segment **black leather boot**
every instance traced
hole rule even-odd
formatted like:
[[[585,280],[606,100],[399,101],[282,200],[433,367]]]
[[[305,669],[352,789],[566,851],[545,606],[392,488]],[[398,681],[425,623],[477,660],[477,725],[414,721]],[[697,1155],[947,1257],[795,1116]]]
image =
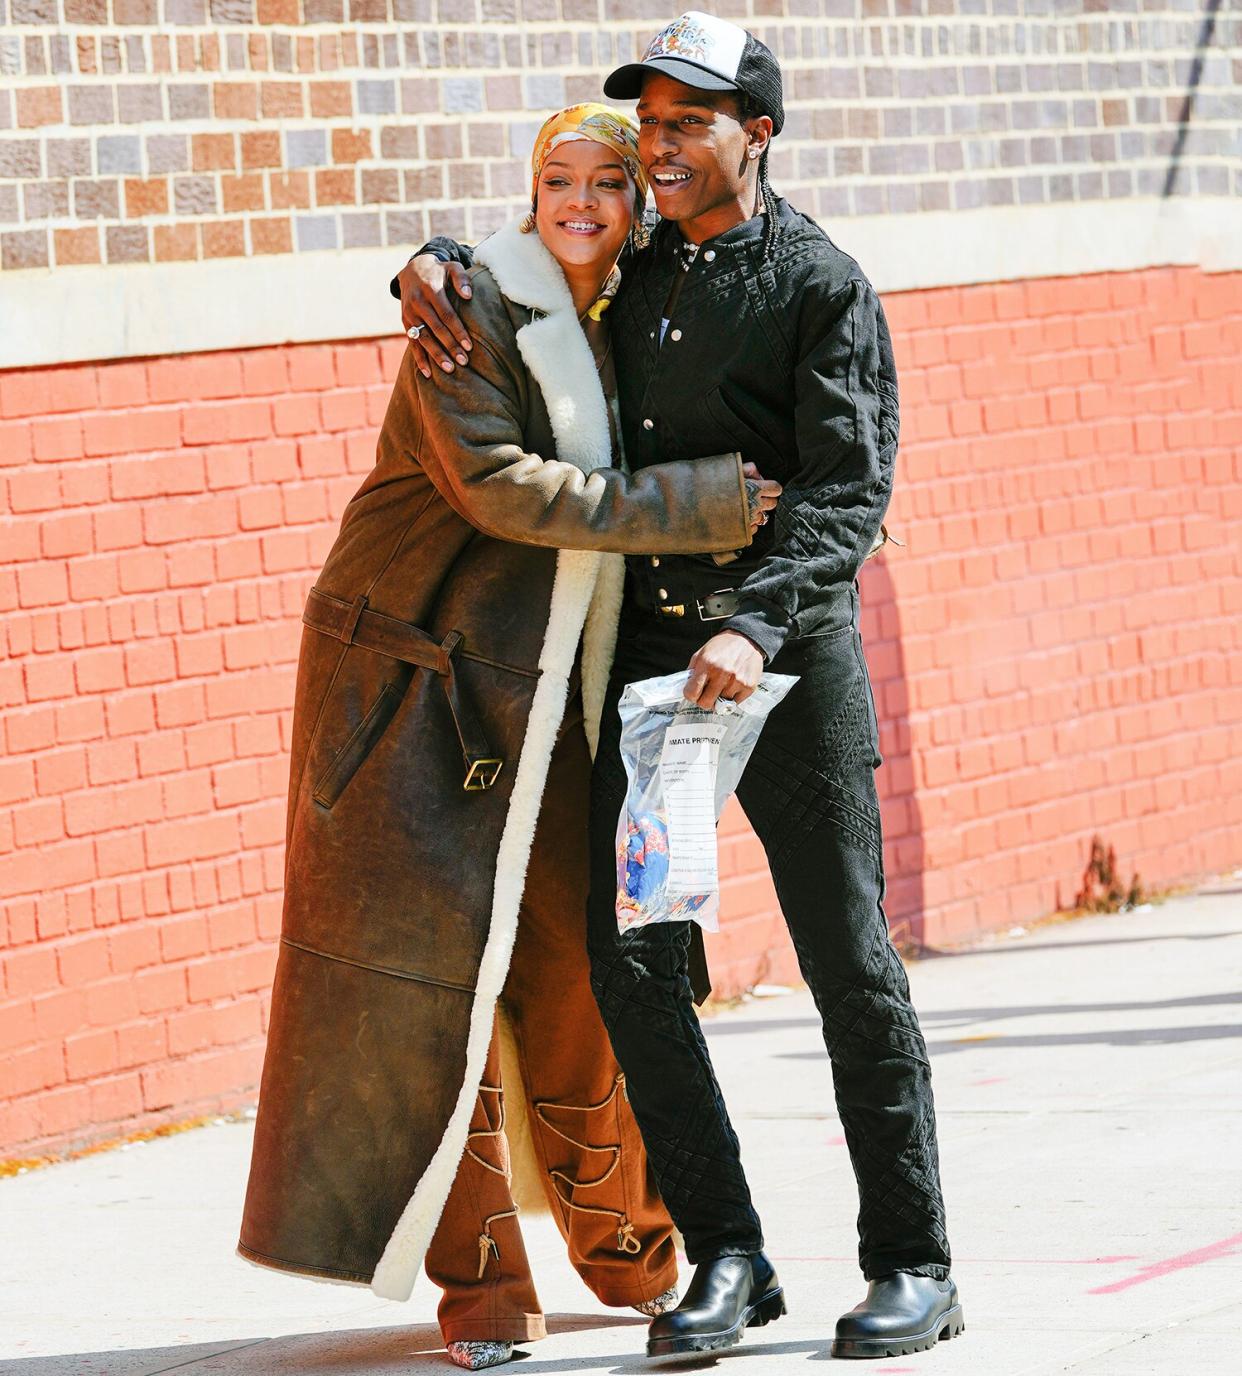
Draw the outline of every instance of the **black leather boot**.
[[[951,1279],[940,1280],[901,1272],[895,1272],[870,1281],[866,1300],[838,1320],[831,1355],[835,1358],[880,1358],[906,1355],[932,1348],[940,1339],[948,1340],[964,1332],[965,1325],[956,1287]]]
[[[782,1289],[772,1266],[762,1252],[746,1256],[728,1256],[699,1264],[679,1306],[655,1319],[648,1329],[647,1355],[651,1357],[710,1351],[738,1344],[745,1328],[767,1324],[786,1313]]]

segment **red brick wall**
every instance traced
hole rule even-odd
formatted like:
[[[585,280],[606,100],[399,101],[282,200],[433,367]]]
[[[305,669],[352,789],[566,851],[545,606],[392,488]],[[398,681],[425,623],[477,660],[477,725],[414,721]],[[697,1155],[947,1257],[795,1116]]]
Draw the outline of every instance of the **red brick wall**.
[[[18,1155],[212,1110],[254,1095],[279,917],[287,731],[302,598],[333,536],[337,515],[368,466],[400,344],[367,342],[279,348],[10,373],[0,379],[0,979],[0,1048],[9,1098],[0,1107],[0,1149]],[[867,566],[864,628],[888,758],[882,778],[893,926],[929,944],[1042,915],[1071,900],[1095,831],[1155,887],[1242,861],[1242,482],[1242,276],[1159,270],[907,294],[888,298],[905,391],[901,476],[890,524],[907,545]],[[758,848],[731,813],[724,839],[727,921],[712,953],[718,990],[795,977]]]
[[[1095,833],[1116,847],[1121,871],[1156,890],[1242,861],[1242,276],[1162,270],[908,293],[886,298],[903,388],[903,439],[890,527],[907,545],[868,565],[863,574],[864,636],[880,715],[885,766],[879,776],[886,841],[890,927],[909,942],[932,946],[1072,907]],[[796,967],[758,847],[736,812],[726,859],[736,897],[714,966],[728,984],[796,980]]]
[[[11,373],[0,379],[0,471],[6,514],[0,525],[0,608],[8,641],[0,670],[0,899],[5,917],[0,1029],[10,1101],[0,1109],[0,1145],[72,1138],[208,1110],[222,1101],[253,1096],[280,917],[288,720],[304,595],[330,544],[339,512],[374,458],[374,439],[401,351],[399,344],[369,342],[246,351]]]

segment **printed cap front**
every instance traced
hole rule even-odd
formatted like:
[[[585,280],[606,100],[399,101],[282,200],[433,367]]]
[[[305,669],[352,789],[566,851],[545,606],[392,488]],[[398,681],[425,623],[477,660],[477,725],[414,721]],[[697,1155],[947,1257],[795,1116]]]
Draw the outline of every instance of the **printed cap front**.
[[[688,11],[665,27],[653,40],[640,62],[627,64],[613,71],[604,83],[604,92],[613,99],[637,99],[641,94],[643,79],[653,70],[697,89],[716,91],[735,90],[750,95],[773,121],[774,133],[779,133],[784,121],[782,86],[779,65],[769,48],[745,30],[729,22],[698,11]]]

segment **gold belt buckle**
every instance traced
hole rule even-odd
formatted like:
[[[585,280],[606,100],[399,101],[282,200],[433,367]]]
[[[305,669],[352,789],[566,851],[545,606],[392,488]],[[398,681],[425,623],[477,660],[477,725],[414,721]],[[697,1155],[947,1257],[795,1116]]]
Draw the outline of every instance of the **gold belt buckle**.
[[[684,617],[686,609],[684,604],[675,604],[673,605],[659,605],[656,609],[659,614],[671,617]]]
[[[464,791],[484,791],[493,787],[505,761],[495,758],[476,759],[471,765],[463,785]]]

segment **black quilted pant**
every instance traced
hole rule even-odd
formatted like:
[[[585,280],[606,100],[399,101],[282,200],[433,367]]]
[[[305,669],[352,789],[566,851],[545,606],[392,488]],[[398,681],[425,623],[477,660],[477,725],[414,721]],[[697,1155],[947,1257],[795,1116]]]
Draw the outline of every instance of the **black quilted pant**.
[[[801,638],[781,651],[769,669],[799,676],[799,683],[771,715],[738,789],[739,799],[765,850],[802,971],[821,1016],[837,1102],[859,1190],[859,1260],[867,1279],[899,1269],[943,1278],[950,1264],[927,1050],[910,999],[905,970],[889,939],[883,907],[884,879],[874,768],[879,764],[874,706],[857,630],[857,594],[851,587],[825,634]],[[591,809],[591,891],[588,930],[593,985],[664,1200],[683,1235],[691,1263],[760,1250],[764,1243],[730,1121],[693,1006],[687,971],[690,923],[658,924],[618,933],[615,918],[615,830],[625,791],[616,705],[625,682],[682,669],[714,628],[695,619],[662,619],[640,609],[628,594],[593,777]]]

